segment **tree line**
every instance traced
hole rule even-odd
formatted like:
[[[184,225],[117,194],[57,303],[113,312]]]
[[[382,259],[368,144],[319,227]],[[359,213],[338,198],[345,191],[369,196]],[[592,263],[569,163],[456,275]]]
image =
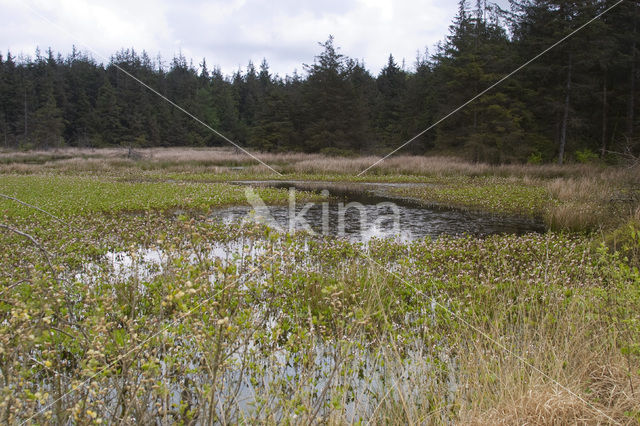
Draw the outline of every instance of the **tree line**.
[[[197,67],[180,55],[165,64],[161,58],[151,59],[147,53],[125,48],[112,56],[108,64],[97,63],[90,55],[73,49],[69,56],[36,50],[35,57],[17,58],[10,53],[0,56],[0,137],[5,148],[48,148],[64,146],[212,146],[226,143],[217,136],[125,74],[124,69],[238,144],[259,150],[319,152],[338,155],[382,153],[393,149],[444,117],[559,40],[616,3],[612,0],[512,0],[508,11],[484,0],[472,3],[462,0],[449,32],[433,53],[418,53],[413,67],[400,66],[391,54],[385,67],[375,76],[359,61],[341,54],[332,36],[320,45],[321,51],[311,65],[304,65],[304,73],[282,77],[271,73],[266,59],[257,67],[250,61],[246,69],[225,77],[218,68],[209,69],[204,59]],[[542,162],[607,158],[613,153],[637,157],[640,153],[640,139],[637,115],[638,79],[639,3],[627,0],[409,144],[405,151],[415,153],[449,153],[484,162]]]

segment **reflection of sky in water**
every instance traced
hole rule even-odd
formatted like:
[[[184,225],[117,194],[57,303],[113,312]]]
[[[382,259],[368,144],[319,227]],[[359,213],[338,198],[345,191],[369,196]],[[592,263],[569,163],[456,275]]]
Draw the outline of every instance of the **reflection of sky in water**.
[[[104,256],[108,270],[103,270],[100,264],[90,262],[83,265],[83,271],[75,274],[75,279],[87,282],[93,282],[103,272],[107,272],[108,279],[113,282],[134,277],[141,280],[148,280],[163,272],[166,266],[171,263],[171,256],[178,256],[157,248],[149,248],[139,247],[134,252],[128,251],[109,251]],[[233,262],[238,266],[244,265],[247,261],[265,252],[262,243],[247,239],[245,240],[236,240],[224,243],[218,242],[213,242],[207,245],[208,259],[213,260],[220,260],[225,264]],[[198,258],[194,252],[188,256],[188,261],[192,264],[197,264]]]
[[[294,215],[290,214],[288,206],[264,206],[264,212],[259,208],[257,213],[250,206],[235,206],[214,211],[211,218],[228,223],[237,223],[243,221],[264,221],[265,216],[274,221],[270,225],[281,231],[289,231],[290,216],[297,216],[300,220],[295,229],[303,231],[308,224],[308,230],[320,236],[325,235],[346,238],[351,241],[366,243],[375,238],[380,239],[388,238],[406,242],[427,237],[436,238],[441,235],[464,235],[484,236],[495,234],[521,234],[544,231],[544,225],[530,219],[515,217],[505,217],[466,211],[390,203],[388,198],[368,193],[344,190],[331,192],[341,194],[342,203],[338,201],[311,203],[297,203]],[[106,253],[111,278],[124,278],[134,275],[146,279],[162,271],[169,260],[167,253],[151,248],[139,248],[134,255],[126,251]],[[219,259],[225,262],[242,262],[242,257],[258,255],[262,252],[259,241],[232,241],[226,243],[210,242],[207,249],[210,259]],[[87,279],[99,272],[96,264],[84,264],[85,271],[76,277]],[[287,187],[293,184],[280,182],[272,186]],[[193,253],[190,263],[197,261]]]
[[[419,207],[397,206],[398,216],[397,224],[393,211],[388,208],[380,208],[374,204],[362,204],[361,210],[350,208],[342,213],[338,203],[330,203],[328,210],[328,235],[342,237],[357,242],[367,242],[373,238],[391,238],[406,241],[428,237],[437,237],[441,235],[459,235],[468,234],[476,236],[484,236],[494,234],[519,234],[544,231],[544,227],[530,219],[501,217],[457,210],[437,209]],[[245,220],[257,220],[250,207],[232,207],[216,211],[213,216],[229,223]],[[303,217],[312,230],[319,235],[324,235],[323,226],[324,213],[322,203],[316,203],[305,212]],[[268,211],[281,229],[289,230],[289,206],[270,206]],[[304,206],[296,206],[296,214],[299,214]],[[300,225],[296,229],[303,229]]]
[[[292,353],[281,347],[277,347],[266,350],[250,340],[235,351],[230,360],[240,366],[244,360],[251,360],[259,369],[242,371],[231,368],[225,371],[219,390],[221,402],[229,399],[240,413],[251,413],[255,408],[255,396],[269,387],[286,381],[300,387],[307,392],[321,393],[331,379],[337,361],[343,354],[344,346],[336,346],[319,338],[313,346],[312,367],[306,381],[299,381],[300,365],[300,353]],[[339,361],[351,367],[343,371],[340,380],[351,383],[351,397],[344,406],[345,417],[351,421],[357,420],[359,410],[373,410],[381,397],[387,393],[389,381],[397,381],[403,394],[418,398],[419,388],[413,388],[407,377],[422,378],[428,382],[434,381],[432,361],[434,354],[449,365],[448,373],[442,378],[446,391],[453,395],[456,389],[455,360],[449,358],[443,353],[424,354],[425,346],[418,341],[400,362],[392,353],[384,353],[384,348],[373,349],[354,344],[350,349],[352,358]],[[186,252],[172,253],[156,248],[139,248],[132,251],[108,252],[104,257],[109,278],[115,282],[125,279],[136,279],[144,295],[146,283],[168,268],[174,258]],[[268,242],[261,240],[254,241],[245,239],[207,245],[207,258],[220,260],[224,263],[233,262],[241,269],[251,268],[254,261],[265,255]],[[270,333],[283,319],[281,312],[269,310],[267,306],[256,305],[253,321],[263,324],[265,330]],[[194,368],[188,377],[193,386],[202,387],[210,381],[203,369]],[[87,264],[84,271],[76,275],[76,279],[91,282],[95,275],[104,272],[97,264]],[[169,386],[169,399],[177,405],[181,400],[183,389],[179,386]],[[434,306],[430,307],[418,315],[422,317],[433,314]],[[372,236],[384,235],[384,230],[366,230]],[[192,263],[197,263],[197,257],[193,252],[185,257]],[[303,270],[307,267],[305,262],[296,262],[295,267]],[[272,402],[276,407],[284,403],[276,397]],[[406,316],[406,324],[412,324],[416,318]],[[194,357],[199,356],[198,350],[194,345],[193,352]],[[161,360],[161,367],[165,370],[166,364]],[[247,289],[241,283],[239,289]],[[183,347],[190,345],[186,340]],[[215,276],[211,275],[210,280],[215,280]]]
[[[374,238],[392,238],[409,241],[429,236],[470,234],[480,236],[498,233],[519,234],[544,230],[542,226],[526,219],[499,217],[455,210],[435,209],[402,205],[381,208],[377,203],[382,200],[345,198],[343,202],[361,202],[362,209],[350,208],[344,212],[342,224],[339,204],[334,200],[329,204],[318,203],[311,206],[303,216],[313,231],[322,236],[324,227],[331,236],[342,236],[354,242],[367,242]],[[420,391],[440,381],[440,390],[453,397],[457,389],[456,360],[436,348],[430,348],[418,339],[410,344],[404,358],[400,361],[382,348],[374,349],[352,343],[350,359],[344,360],[349,368],[341,371],[340,381],[350,384],[351,399],[347,400],[344,410],[346,422],[357,421],[359,412],[375,410],[381,398],[388,394],[389,383],[396,383],[403,395],[420,400]],[[306,392],[320,394],[332,375],[338,359],[344,348],[318,338],[314,343],[308,380],[300,382],[299,375],[301,366],[299,353],[290,353],[282,347],[262,348],[251,340],[240,346],[230,359],[237,366],[247,359],[259,367],[256,371],[228,368],[224,373],[219,390],[221,401],[230,401],[240,413],[251,413],[255,408],[255,395],[283,381],[302,388]],[[108,252],[100,264],[88,263],[75,278],[90,283],[100,276],[116,282],[125,279],[136,279],[143,295],[148,282],[171,267],[173,258],[182,255],[186,261],[194,264],[199,261],[192,248],[175,254],[158,248],[139,248],[130,251]],[[204,248],[207,258],[237,265],[239,274],[254,267],[264,254],[269,243],[263,240],[240,239],[226,242],[209,241]],[[271,310],[265,305],[256,305],[250,320],[270,332],[283,320],[282,312]],[[251,207],[232,207],[216,211],[213,216],[226,222],[237,222],[250,219]],[[403,329],[417,323],[416,318],[434,318],[435,306],[432,302],[416,313],[407,316],[394,325]],[[283,230],[288,230],[289,206],[268,207],[268,212]],[[193,386],[200,388],[210,382],[209,376],[195,365],[188,377]],[[304,272],[313,267],[312,259],[293,262],[291,271]],[[181,386],[169,387],[170,399],[177,404],[182,400]],[[432,361],[435,357],[446,366],[446,374],[435,375]],[[266,271],[259,271],[251,279],[266,279]],[[192,353],[194,358],[201,355],[195,345]],[[244,282],[239,282],[239,290],[247,289]],[[446,414],[443,410],[440,420],[447,422]],[[305,206],[300,204],[295,211],[299,213]],[[215,274],[210,274],[210,282],[216,281]],[[420,327],[429,327],[428,323],[421,323]],[[277,405],[282,402],[276,399],[272,403]],[[323,228],[324,217],[329,220]],[[184,349],[191,343],[185,340]],[[237,399],[232,399],[237,389]]]
[[[457,236],[467,234],[480,237],[495,234],[524,234],[530,232],[542,232],[546,229],[543,224],[534,220],[520,217],[508,217],[460,210],[435,207],[427,207],[387,196],[386,193],[390,188],[428,185],[417,183],[366,183],[348,186],[329,182],[293,181],[289,182],[273,181],[236,182],[236,183],[296,190],[321,192],[325,195],[330,194],[333,198],[324,202],[310,203],[296,203],[295,214],[290,214],[288,206],[269,206],[251,201],[252,206],[238,206],[218,210],[212,215],[228,223],[246,220],[255,221],[256,216],[273,218],[274,222],[270,224],[285,231],[290,231],[289,223],[292,216],[302,216],[303,221],[315,234],[342,237],[354,242],[367,242],[374,238],[391,238],[405,242],[426,237],[436,238],[441,235]],[[294,226],[295,230],[303,230],[304,226]],[[252,209],[257,206],[257,213]]]

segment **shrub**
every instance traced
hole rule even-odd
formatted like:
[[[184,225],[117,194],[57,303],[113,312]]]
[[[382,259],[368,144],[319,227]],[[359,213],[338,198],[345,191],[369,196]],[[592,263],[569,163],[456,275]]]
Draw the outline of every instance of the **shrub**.
[[[527,160],[527,163],[530,164],[542,164],[543,160],[542,155],[540,152],[534,152],[530,154]]]
[[[606,241],[608,246],[622,255],[633,265],[640,265],[640,222],[635,217],[623,225],[616,229],[607,236]]]
[[[585,150],[578,150],[575,152],[576,160],[578,163],[585,164],[592,163],[598,159],[598,155],[588,148],[583,149]]]

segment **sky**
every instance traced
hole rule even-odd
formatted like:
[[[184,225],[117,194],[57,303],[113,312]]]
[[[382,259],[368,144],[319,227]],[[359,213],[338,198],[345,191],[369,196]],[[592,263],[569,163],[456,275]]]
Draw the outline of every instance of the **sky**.
[[[205,58],[210,69],[216,65],[227,75],[246,67],[250,59],[258,67],[263,58],[267,59],[272,73],[283,76],[294,72],[304,74],[303,63],[310,64],[323,49],[317,43],[326,41],[331,33],[342,54],[362,61],[374,75],[387,63],[388,55],[392,53],[400,65],[404,59],[408,70],[413,66],[418,51],[430,50],[448,34],[448,28],[458,11],[458,0],[316,0],[274,0],[270,1],[248,0],[193,0],[183,1],[161,0],[108,0],[104,1],[58,0],[0,0],[0,15],[4,17],[0,32],[0,51],[33,56],[37,46],[44,52],[49,48],[67,55],[74,44],[80,50],[89,52],[100,63],[120,49],[132,47],[139,52],[145,50],[154,60],[159,53],[166,65],[175,54],[182,54],[196,66]]]

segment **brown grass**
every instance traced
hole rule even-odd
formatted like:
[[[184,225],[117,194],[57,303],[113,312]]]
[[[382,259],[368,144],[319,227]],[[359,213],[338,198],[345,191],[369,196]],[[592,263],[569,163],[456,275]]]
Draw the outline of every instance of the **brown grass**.
[[[640,167],[607,167],[600,165],[571,164],[562,166],[556,164],[540,165],[493,165],[469,162],[455,157],[398,155],[389,158],[367,172],[361,179],[372,181],[382,178],[392,180],[401,175],[405,179],[494,178],[505,179],[511,183],[544,187],[554,201],[540,214],[552,229],[591,230],[618,226],[640,208]],[[103,149],[69,148],[45,151],[0,151],[0,173],[25,174],[47,172],[101,174],[134,179],[144,178],[146,172],[156,179],[167,173],[176,173],[186,175],[206,175],[212,179],[232,179],[234,174],[261,179],[268,179],[274,177],[270,170],[242,152],[231,148],[181,148],[156,148],[136,149],[134,158],[129,158],[128,148],[107,148]],[[331,157],[319,154],[291,153],[255,153],[254,155],[284,174],[327,176],[334,180],[354,180],[356,175],[377,161],[379,157]]]
[[[570,164],[561,166],[556,164],[537,165],[521,164],[492,165],[484,163],[472,163],[459,158],[448,156],[423,156],[395,155],[385,160],[369,170],[367,174],[373,176],[381,174],[438,175],[461,175],[472,176],[489,175],[551,178],[556,177],[584,177],[612,179],[621,178],[625,179],[632,174],[636,180],[640,177],[640,167],[630,168],[619,168],[607,167],[590,164]],[[376,156],[350,157],[333,157],[320,154],[310,154],[297,152],[287,153],[275,153],[250,151],[252,155],[282,172],[358,174],[381,158]],[[174,147],[170,148],[143,148],[135,150],[137,164],[147,164],[161,167],[170,164],[200,164],[226,166],[240,165],[250,166],[259,164],[256,160],[239,150],[232,148],[207,148]],[[128,159],[129,149],[124,148],[65,148],[49,150],[15,151],[0,150],[0,161],[4,163],[13,162],[24,162],[30,159],[50,160],[52,162],[73,158],[77,158],[85,161],[93,159],[104,161]]]
[[[486,347],[483,352],[473,352],[474,359],[462,359],[461,368],[470,374],[464,387],[474,395],[460,409],[460,423],[468,425],[560,425],[579,424],[590,425],[613,424],[628,425],[637,424],[640,413],[640,378],[636,371],[630,370],[625,360],[615,348],[596,344],[585,332],[572,336],[563,336],[559,343],[546,339],[538,343],[528,342],[530,349],[526,356],[527,362],[545,371],[545,375],[526,366],[519,360]],[[552,377],[558,382],[552,382],[548,377]]]
[[[535,389],[531,389],[527,393],[512,401],[508,401],[479,415],[475,419],[463,422],[463,424],[474,425],[570,425],[574,424],[595,425],[611,424],[610,415],[587,404],[577,396],[565,390],[550,386],[542,386]],[[628,423],[629,419],[620,418],[620,424]]]
[[[198,148],[181,147],[177,148],[153,148],[135,149],[136,159],[128,159],[128,148],[106,148],[100,149],[78,148],[65,148],[53,150],[19,151],[0,151],[0,162],[5,164],[29,162],[30,159],[45,162],[81,166],[97,161],[106,162],[115,166],[131,163],[140,166],[152,168],[219,167],[245,166],[268,170],[254,159],[241,151],[230,148]],[[543,165],[491,165],[483,163],[472,163],[458,158],[445,156],[420,156],[399,155],[390,157],[367,172],[370,176],[394,174],[400,174],[424,176],[449,176],[453,175],[476,176],[492,175],[497,176],[514,176],[532,178],[577,177],[605,178],[612,179],[621,177],[626,180],[629,175],[629,170],[577,164],[560,166],[555,164]],[[376,156],[354,157],[332,157],[319,154],[293,153],[272,153],[252,152],[253,155],[283,173],[358,174],[380,159]],[[634,172],[636,180],[640,174],[637,168]]]
[[[459,420],[462,425],[567,425],[579,424],[590,425],[613,424],[627,425],[638,424],[640,413],[640,373],[616,347],[621,336],[619,327],[607,328],[597,321],[591,321],[582,302],[565,306],[561,303],[549,305],[543,309],[533,308],[522,312],[524,318],[520,324],[512,324],[506,329],[500,328],[497,320],[484,331],[491,336],[503,336],[499,342],[514,353],[509,353],[488,340],[467,341],[461,352],[459,367],[465,378],[460,391],[463,396]]]
[[[637,194],[640,183],[636,169],[611,169],[594,176],[589,175],[565,178],[557,178],[541,182],[555,201],[549,208],[545,216],[548,224],[555,229],[584,230],[618,224],[621,218],[632,217],[639,209]]]
[[[462,424],[477,425],[499,424],[504,425],[564,425],[573,424],[596,425],[616,423],[622,425],[637,424],[637,416],[640,411],[640,396],[637,389],[640,381],[637,375],[629,376],[629,372],[620,365],[611,364],[612,359],[587,362],[587,367],[581,374],[574,378],[574,382],[569,388],[541,382],[524,388],[507,388],[513,393],[507,395],[494,406],[484,411],[474,410],[466,413]],[[582,389],[588,389],[590,393],[585,393]],[[635,421],[631,413],[636,413]]]

